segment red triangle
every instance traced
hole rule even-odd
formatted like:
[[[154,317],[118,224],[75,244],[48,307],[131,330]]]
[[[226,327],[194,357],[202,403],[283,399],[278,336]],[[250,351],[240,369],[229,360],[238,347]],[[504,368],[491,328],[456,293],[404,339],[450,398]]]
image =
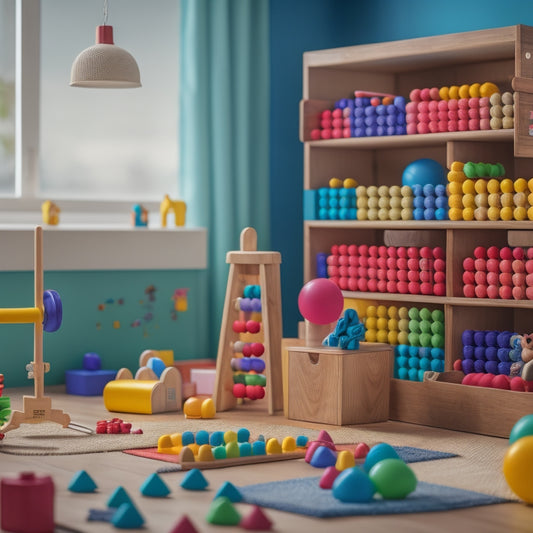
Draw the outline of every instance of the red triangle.
[[[169,533],[198,533],[197,529],[194,526],[190,520],[187,515],[183,515],[181,519]]]
[[[240,526],[248,530],[256,530],[258,531],[263,530],[263,531],[272,529],[272,523],[259,506],[254,506],[252,510],[249,515],[243,518],[240,523]]]

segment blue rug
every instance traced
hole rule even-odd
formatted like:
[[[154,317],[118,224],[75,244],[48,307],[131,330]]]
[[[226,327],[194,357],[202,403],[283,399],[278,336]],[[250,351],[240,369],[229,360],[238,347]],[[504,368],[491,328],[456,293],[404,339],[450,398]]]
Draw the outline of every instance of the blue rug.
[[[418,481],[417,489],[403,500],[390,500],[376,499],[369,503],[348,503],[342,502],[333,497],[331,490],[326,490],[319,487],[320,477],[309,477],[276,482],[272,482],[239,487],[244,502],[283,511],[322,518],[345,516],[394,514],[441,511],[508,502],[508,500],[475,492]]]

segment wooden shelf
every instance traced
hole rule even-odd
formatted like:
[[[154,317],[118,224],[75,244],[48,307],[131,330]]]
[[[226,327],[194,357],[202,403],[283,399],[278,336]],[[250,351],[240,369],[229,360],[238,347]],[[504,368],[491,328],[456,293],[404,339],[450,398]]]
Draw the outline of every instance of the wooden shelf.
[[[508,178],[533,177],[533,136],[529,135],[529,118],[533,103],[533,27],[519,25],[509,27],[455,34],[310,52],[303,54],[303,96],[300,106],[300,137],[304,144],[304,189],[327,187],[331,177],[356,179],[360,185],[401,185],[403,168],[412,161],[421,158],[432,158],[448,168],[453,161],[502,162]],[[334,244],[361,244],[421,246],[442,246],[446,253],[446,296],[435,296],[344,291],[344,298],[400,305],[443,309],[445,317],[445,371],[451,371],[455,360],[463,355],[461,335],[464,329],[506,329],[529,334],[533,323],[533,301],[472,298],[463,297],[462,279],[463,259],[472,255],[476,246],[533,246],[533,221],[414,221],[305,220],[304,225],[304,282],[316,277],[316,257],[318,253],[328,253]],[[352,97],[354,90],[378,91],[408,97],[411,89],[479,83],[496,82],[501,92],[514,91],[514,128],[510,129],[320,140],[311,140],[310,130],[319,127],[319,112],[331,108],[338,99]],[[533,408],[533,395],[506,391],[489,391],[453,383],[418,383],[393,380],[391,391],[391,417],[398,420],[503,436],[510,430],[510,420]],[[472,408],[472,414],[457,414],[464,402],[487,403],[487,409]],[[483,422],[477,423],[472,418],[479,412]],[[492,431],[490,415],[496,420]],[[506,421],[496,412],[505,413]]]

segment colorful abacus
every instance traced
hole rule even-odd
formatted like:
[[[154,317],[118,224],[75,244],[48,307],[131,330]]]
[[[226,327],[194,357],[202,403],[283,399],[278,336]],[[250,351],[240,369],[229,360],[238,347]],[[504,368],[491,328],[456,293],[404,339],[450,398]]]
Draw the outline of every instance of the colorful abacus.
[[[533,299],[533,248],[524,249],[520,247],[505,247],[499,248],[495,246],[485,247],[479,246],[474,249],[473,256],[466,257],[463,261],[463,295],[468,298],[513,299],[520,300]]]
[[[265,351],[261,336],[261,293],[259,285],[247,285],[244,289],[242,298],[236,299],[236,306],[239,313],[239,320],[233,321],[233,331],[239,334],[240,340],[232,344],[235,356],[231,360],[231,367],[234,372],[233,377],[233,395],[237,398],[247,398],[253,400],[260,399],[265,396],[266,377],[262,373],[265,369],[265,362],[261,358]]]
[[[401,135],[406,133],[405,112],[405,97],[389,95],[383,96],[376,95],[374,96],[357,96],[353,98],[344,98],[339,100],[334,104],[334,108],[323,111],[320,115],[320,128],[311,130],[311,140],[359,137],[380,136]]]
[[[490,118],[490,96],[499,92],[498,87],[490,82],[482,84],[477,84],[436,88],[413,89],[409,96],[410,100],[406,105],[406,130],[408,134],[422,134],[444,132],[484,130],[491,129]]]
[[[446,267],[444,250],[440,247],[403,247],[368,245],[350,245],[343,244],[331,246],[331,254],[326,258],[327,268],[327,276],[342,290],[369,292],[434,295],[443,297],[446,293],[445,280],[445,271]]]

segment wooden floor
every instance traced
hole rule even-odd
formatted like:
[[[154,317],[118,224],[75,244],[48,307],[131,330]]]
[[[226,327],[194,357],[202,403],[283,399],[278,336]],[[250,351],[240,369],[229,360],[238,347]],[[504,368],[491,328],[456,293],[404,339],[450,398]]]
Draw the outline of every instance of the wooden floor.
[[[105,522],[87,522],[88,508],[104,508],[108,496],[120,484],[128,490],[146,521],[144,532],[169,533],[184,513],[189,516],[199,532],[236,531],[240,529],[209,525],[205,518],[216,489],[226,480],[238,485],[318,475],[304,460],[298,460],[210,470],[208,476],[212,490],[195,492],[182,490],[179,486],[183,473],[165,474],[164,479],[172,489],[171,495],[164,499],[142,497],[138,489],[148,475],[164,464],[118,452],[52,456],[27,456],[0,454],[0,478],[7,474],[29,471],[53,476],[56,492],[55,513],[58,531],[108,532],[117,530]],[[510,496],[501,472],[502,462],[507,444],[505,440],[406,424],[391,421],[362,427],[365,436],[392,443],[460,453],[460,457],[411,465],[420,480]],[[318,519],[266,509],[266,514],[273,522],[275,531],[312,533],[365,531],[389,533],[440,532],[533,532],[533,507],[518,502],[446,512],[383,516]],[[114,416],[106,411],[101,398],[69,396],[55,389],[45,393],[52,398],[54,408],[66,410],[75,422],[94,428],[96,421]],[[333,429],[328,427],[288,420],[282,415],[269,416],[264,409],[252,405],[217,414],[218,418],[246,427],[247,422],[288,425],[318,429]],[[98,495],[76,494],[66,490],[72,474],[83,468],[98,482]],[[20,397],[32,391],[8,390],[13,408],[21,408]],[[183,417],[175,414],[151,415],[156,419]],[[251,509],[244,504],[236,504],[243,516]],[[136,421],[136,415],[121,415],[129,421]]]

